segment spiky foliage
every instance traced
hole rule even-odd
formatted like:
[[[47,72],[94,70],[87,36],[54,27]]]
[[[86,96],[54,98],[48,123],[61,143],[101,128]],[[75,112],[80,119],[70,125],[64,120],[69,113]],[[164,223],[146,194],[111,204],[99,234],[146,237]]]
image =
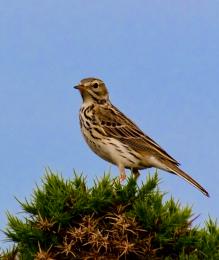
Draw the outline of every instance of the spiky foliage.
[[[102,179],[95,181],[93,187],[88,188],[84,177],[76,175],[71,179],[65,181],[60,175],[47,170],[41,186],[36,188],[31,199],[20,203],[23,210],[26,214],[22,220],[8,213],[8,226],[5,231],[6,236],[15,243],[16,247],[12,252],[2,252],[2,259],[15,259],[15,254],[20,259],[28,260],[77,259],[208,259],[219,259],[219,227],[211,220],[207,221],[205,228],[192,227],[192,213],[191,208],[187,206],[183,207],[172,199],[163,202],[164,194],[159,191],[157,187],[159,181],[157,174],[148,177],[146,182],[139,187],[133,177],[129,178],[127,184],[123,186],[116,180],[111,180],[109,175],[104,175]]]

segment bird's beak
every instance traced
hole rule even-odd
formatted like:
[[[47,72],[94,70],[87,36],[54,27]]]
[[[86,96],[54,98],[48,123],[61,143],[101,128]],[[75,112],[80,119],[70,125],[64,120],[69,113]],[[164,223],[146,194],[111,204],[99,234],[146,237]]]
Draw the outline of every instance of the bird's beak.
[[[82,91],[85,89],[83,85],[80,84],[73,87],[76,89]]]

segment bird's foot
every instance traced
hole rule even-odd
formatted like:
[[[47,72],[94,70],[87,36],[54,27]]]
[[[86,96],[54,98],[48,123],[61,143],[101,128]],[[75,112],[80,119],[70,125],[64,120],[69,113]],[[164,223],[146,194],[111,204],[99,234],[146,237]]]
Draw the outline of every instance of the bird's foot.
[[[139,171],[137,169],[133,169],[132,172],[134,179],[137,180],[140,175]]]
[[[126,177],[126,175],[127,174],[123,173],[121,174],[120,174],[119,178],[120,182],[121,182],[125,181]]]

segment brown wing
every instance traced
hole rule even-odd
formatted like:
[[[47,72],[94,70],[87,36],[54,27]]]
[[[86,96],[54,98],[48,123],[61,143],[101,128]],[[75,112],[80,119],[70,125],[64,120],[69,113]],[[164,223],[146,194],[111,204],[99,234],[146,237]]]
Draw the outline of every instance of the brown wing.
[[[180,164],[173,158],[154,141],[148,136],[143,133],[134,123],[115,107],[111,105],[106,105],[104,106],[96,106],[94,109],[95,117],[97,121],[96,123],[103,129],[107,136],[112,137],[117,139],[123,143],[129,145],[133,149],[138,152],[151,152],[151,153],[169,161],[176,165]]]

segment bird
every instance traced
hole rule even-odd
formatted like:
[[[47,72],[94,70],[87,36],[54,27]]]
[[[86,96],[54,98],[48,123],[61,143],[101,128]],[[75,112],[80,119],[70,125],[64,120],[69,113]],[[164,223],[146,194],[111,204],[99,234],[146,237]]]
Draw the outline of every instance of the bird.
[[[132,173],[136,178],[140,175],[139,170],[141,170],[153,167],[157,168],[181,177],[199,190],[209,198],[209,193],[196,181],[185,172],[179,168],[180,164],[171,156],[158,144],[141,130],[138,126],[116,107],[111,103],[108,90],[105,84],[101,79],[90,77],[81,80],[81,82],[73,87],[79,91],[83,100],[79,113],[80,128],[86,142],[93,152],[103,159],[117,166],[119,170],[119,177],[121,181],[126,179],[125,169],[130,169]]]

